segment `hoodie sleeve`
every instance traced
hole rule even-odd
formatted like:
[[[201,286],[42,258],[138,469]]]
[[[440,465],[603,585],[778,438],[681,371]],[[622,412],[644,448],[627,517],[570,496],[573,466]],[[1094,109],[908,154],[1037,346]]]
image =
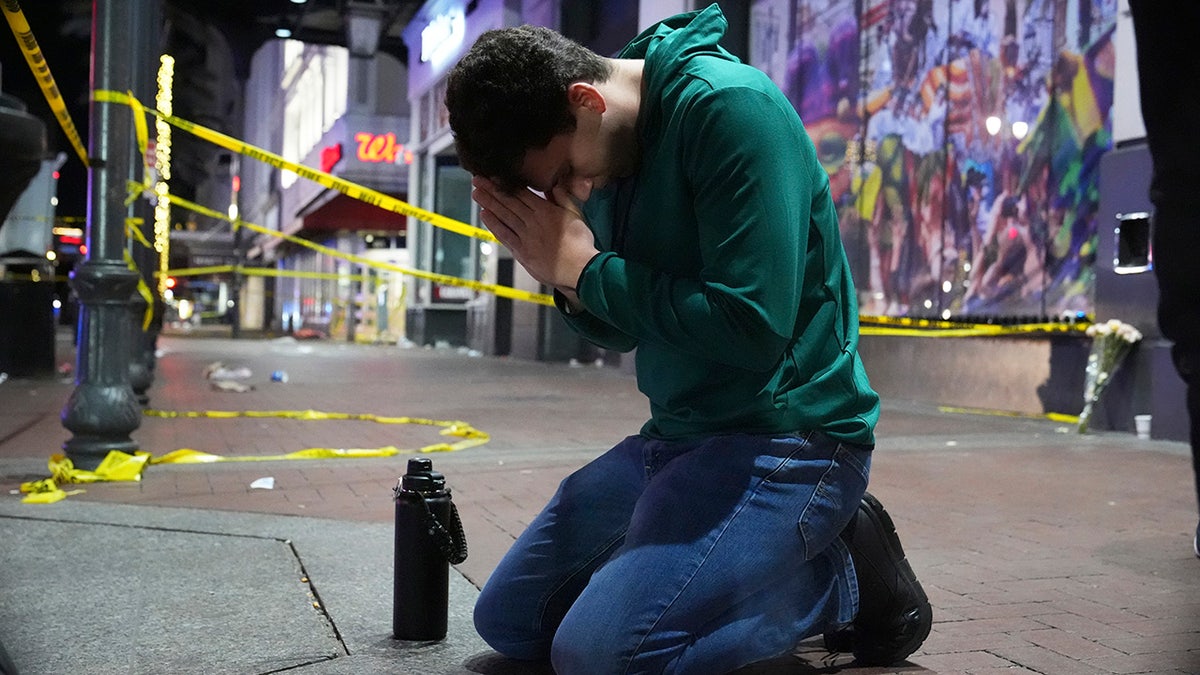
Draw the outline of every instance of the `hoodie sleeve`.
[[[702,269],[697,277],[674,276],[608,252],[596,257],[582,273],[579,293],[594,317],[641,342],[651,342],[727,365],[761,371],[774,367],[793,339],[803,279],[813,193],[819,181],[811,174],[816,164],[815,150],[795,112],[780,93],[754,83],[713,89],[704,83],[681,119],[684,129],[680,160],[686,170],[698,229]]]
[[[611,325],[600,320],[592,313],[585,311],[573,312],[569,311],[565,298],[556,290],[554,296],[555,305],[568,325],[581,336],[599,347],[620,352],[631,352],[637,345],[636,339],[628,335]]]

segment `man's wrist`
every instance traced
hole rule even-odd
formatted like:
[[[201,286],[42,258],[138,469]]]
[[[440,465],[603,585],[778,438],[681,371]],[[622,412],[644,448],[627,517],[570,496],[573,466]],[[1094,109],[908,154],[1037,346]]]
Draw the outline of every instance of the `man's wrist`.
[[[590,256],[580,269],[573,286],[559,285],[555,287],[555,303],[564,314],[571,316],[583,313],[588,310],[580,298],[579,289],[583,282],[584,276],[589,266],[601,255],[600,251],[593,250]]]
[[[583,305],[574,289],[563,287],[555,287],[553,294],[554,302],[557,308],[564,314],[568,316],[574,316],[585,313],[586,309]]]

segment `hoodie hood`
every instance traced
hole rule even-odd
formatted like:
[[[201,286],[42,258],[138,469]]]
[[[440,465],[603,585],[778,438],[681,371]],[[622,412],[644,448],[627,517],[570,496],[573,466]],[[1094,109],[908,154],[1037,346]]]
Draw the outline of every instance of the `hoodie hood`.
[[[728,23],[717,3],[705,9],[675,15],[649,27],[634,39],[618,54],[617,58],[644,59],[646,63],[644,72],[646,100],[650,102],[651,110],[643,110],[643,119],[655,115],[660,94],[667,84],[687,71],[692,60],[703,56],[738,62],[737,58],[717,44],[727,31]]]

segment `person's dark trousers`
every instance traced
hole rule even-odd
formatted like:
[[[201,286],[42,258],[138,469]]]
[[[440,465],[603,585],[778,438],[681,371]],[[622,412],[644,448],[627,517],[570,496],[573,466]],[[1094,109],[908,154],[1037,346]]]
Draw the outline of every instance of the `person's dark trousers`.
[[[1190,418],[1190,435],[1198,501],[1200,505],[1200,419],[1200,268],[1195,261],[1200,253],[1200,111],[1200,48],[1196,44],[1200,34],[1200,3],[1193,0],[1130,0],[1136,38],[1141,106],[1153,167],[1150,200],[1154,204],[1152,252],[1160,294],[1158,316],[1161,333],[1175,344],[1172,352],[1177,370],[1187,384],[1187,406]]]

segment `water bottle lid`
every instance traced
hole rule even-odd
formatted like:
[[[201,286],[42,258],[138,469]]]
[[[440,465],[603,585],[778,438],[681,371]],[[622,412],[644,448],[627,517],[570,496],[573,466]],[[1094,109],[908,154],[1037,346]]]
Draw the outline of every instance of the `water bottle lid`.
[[[400,490],[405,491],[426,493],[445,491],[445,478],[443,474],[432,470],[432,461],[427,458],[413,458],[408,460],[407,473],[402,477]]]

